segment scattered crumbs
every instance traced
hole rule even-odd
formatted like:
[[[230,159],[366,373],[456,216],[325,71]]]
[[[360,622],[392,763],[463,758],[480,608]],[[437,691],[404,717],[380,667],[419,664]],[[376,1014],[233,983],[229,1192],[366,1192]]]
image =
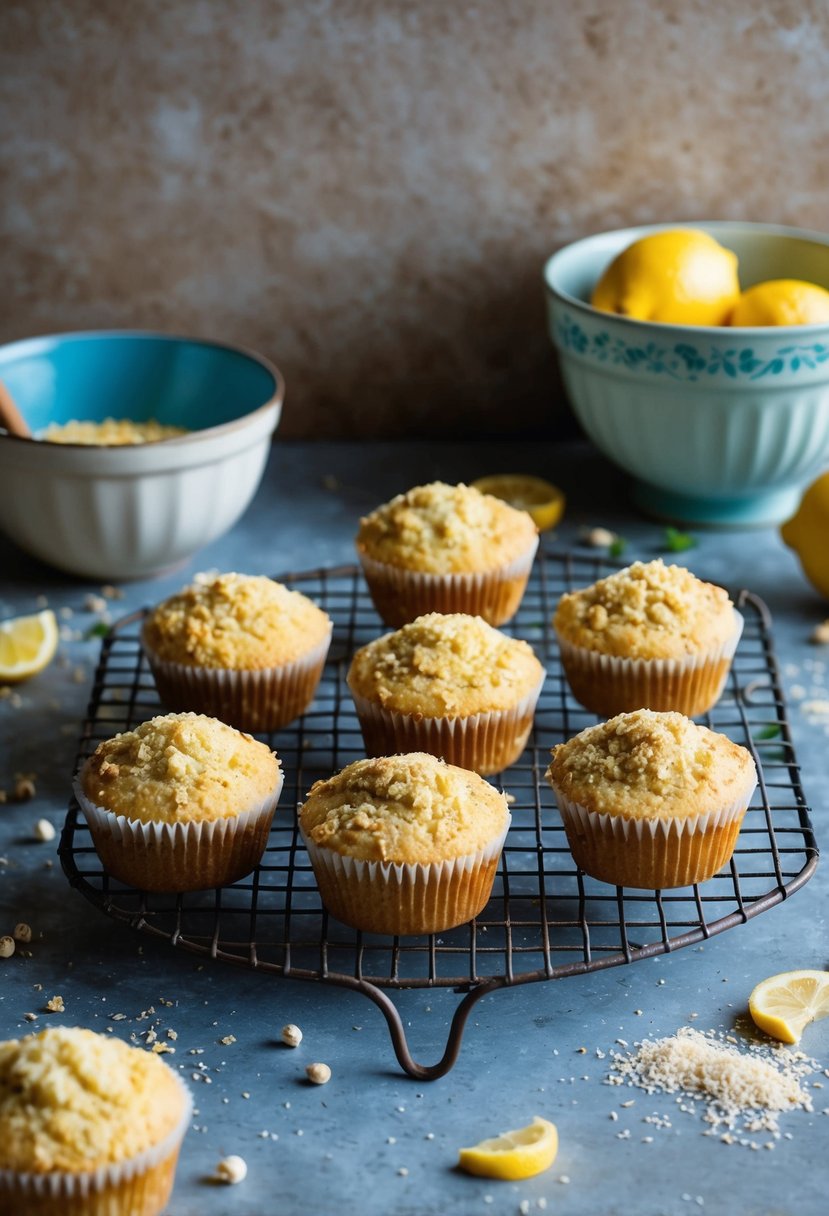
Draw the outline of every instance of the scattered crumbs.
[[[523,1199],[519,1204],[519,1213],[523,1216],[529,1216],[531,1205],[529,1199]]]
[[[12,796],[16,802],[31,801],[35,797],[36,791],[36,787],[33,778],[29,776],[19,776],[15,782],[12,792]],[[51,840],[55,834],[53,828]],[[37,827],[36,826],[35,832],[37,836]]]
[[[657,985],[660,986],[665,985],[666,981],[664,978],[661,978],[657,980]]]
[[[247,1174],[247,1165],[244,1159],[237,1155],[231,1155],[222,1159],[217,1163],[214,1175],[217,1180],[227,1184],[234,1185],[243,1181]]]
[[[609,1112],[609,1117],[611,1121],[618,1121],[618,1113],[614,1110]]]
[[[635,1009],[634,1011],[634,1015],[637,1016],[642,1016],[644,1012],[640,1009]]]
[[[171,1028],[168,1028],[166,1032],[167,1038],[175,1042],[178,1038],[178,1032]]]
[[[38,1016],[35,1012],[25,1012],[23,1015],[24,1020],[31,1022],[36,1021]]]
[[[34,826],[34,835],[37,840],[41,842],[46,843],[53,841],[56,835],[56,830],[53,824],[45,818],[40,818]]]
[[[563,1174],[559,1176],[558,1181],[560,1184],[567,1185],[570,1183],[570,1178],[567,1174]]]
[[[583,1045],[576,1049],[578,1054],[586,1054],[587,1050]]]
[[[16,944],[13,937],[9,935],[0,936],[0,958],[9,958],[14,955],[16,948]]]
[[[815,644],[829,644],[829,619],[820,623],[815,627],[810,636],[810,641]]]
[[[396,1111],[400,1113],[405,1113],[406,1109],[405,1106],[400,1105],[396,1107]]]
[[[160,1041],[154,1043],[152,1046],[152,1052],[156,1054],[174,1054],[176,1049],[165,1042]]]
[[[108,1016],[111,1021],[122,1021],[127,1019],[127,1015],[123,1013],[115,1013]]]
[[[296,1024],[288,1024],[282,1027],[280,1035],[281,1042],[287,1046],[294,1048],[301,1043],[303,1036],[301,1029]]]
[[[405,1167],[400,1167],[397,1171],[398,1176],[403,1177],[407,1177],[410,1171]]]
[[[45,1008],[48,1012],[61,1013],[65,1012],[65,1006],[63,998],[59,995],[55,995],[46,1001]]]
[[[623,1140],[628,1140],[631,1138],[631,1134],[630,1129],[625,1129],[616,1134],[616,1138]]]
[[[615,1041],[617,1044],[623,1047],[628,1047],[628,1041],[618,1037]]]
[[[617,539],[616,533],[604,527],[586,527],[579,530],[579,538],[582,543],[591,547],[600,548],[609,548]]]
[[[236,1037],[231,1034],[221,1037],[219,1041],[221,1045],[231,1045],[237,1041]]]
[[[631,1099],[620,1104],[621,1108],[628,1108],[632,1107],[635,1103],[635,1099]]]
[[[387,1137],[387,1141],[386,1142],[391,1145],[393,1145],[397,1143],[397,1141],[396,1137],[390,1136],[391,1137]]]
[[[648,1135],[641,1138],[641,1142],[645,1144],[649,1144],[653,1143],[653,1137]]]
[[[433,1141],[435,1138],[435,1134],[432,1132],[428,1132],[430,1133],[426,1133],[424,1138],[428,1141]]]
[[[505,794],[506,801],[508,805],[513,805],[516,800],[516,795],[509,793]]]

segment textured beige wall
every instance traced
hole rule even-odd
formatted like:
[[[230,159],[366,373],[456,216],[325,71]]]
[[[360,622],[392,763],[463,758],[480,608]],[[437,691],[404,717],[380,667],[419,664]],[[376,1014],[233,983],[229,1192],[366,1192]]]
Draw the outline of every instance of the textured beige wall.
[[[829,5],[823,0],[477,0],[310,0],[3,0],[0,4],[0,251],[0,340],[59,329],[117,326],[153,327],[243,342],[275,358],[289,380],[284,435],[457,434],[552,430],[557,375],[544,330],[540,267],[546,255],[572,237],[641,220],[744,217],[829,229]]]

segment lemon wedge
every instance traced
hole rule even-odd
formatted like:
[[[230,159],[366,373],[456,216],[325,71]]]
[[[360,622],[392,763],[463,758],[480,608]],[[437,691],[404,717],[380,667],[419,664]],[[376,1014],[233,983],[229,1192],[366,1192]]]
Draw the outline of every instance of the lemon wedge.
[[[756,1025],[770,1036],[783,1042],[793,1044],[798,1042],[805,1027],[810,1023],[829,1015],[829,971],[807,970],[797,970],[774,975],[759,983],[749,997],[749,1012]]]
[[[515,508],[528,511],[540,532],[554,527],[561,517],[565,506],[565,496],[559,488],[543,479],[532,475],[514,474],[501,474],[482,477],[471,484],[482,493],[489,494],[505,501]]]
[[[44,669],[54,656],[58,643],[58,626],[54,613],[48,609],[32,615],[21,616],[0,622],[0,683],[16,683],[36,674]]]
[[[532,1123],[522,1128],[506,1132],[497,1137],[482,1140],[479,1144],[459,1151],[459,1166],[468,1173],[484,1177],[513,1181],[531,1177],[549,1168],[555,1160],[558,1148],[558,1134],[555,1125],[536,1115]]]

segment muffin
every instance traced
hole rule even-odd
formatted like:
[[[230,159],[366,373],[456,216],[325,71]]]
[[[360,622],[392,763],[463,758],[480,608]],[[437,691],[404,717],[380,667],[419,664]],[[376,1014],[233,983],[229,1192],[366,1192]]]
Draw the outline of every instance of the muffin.
[[[307,597],[268,578],[229,573],[202,580],[161,603],[148,615],[142,630],[142,643],[162,701],[172,710],[191,710],[214,716],[241,730],[257,733],[280,729],[306,710],[315,695],[330,643],[333,624],[327,615]]]
[[[256,867],[265,848],[283,780],[278,757],[264,744],[214,718],[188,713],[159,716],[99,744],[76,777],[75,793],[102,862],[110,874],[121,881],[144,890],[176,892],[209,888],[232,883]]]
[[[647,563],[637,562],[579,591],[562,596],[553,619],[565,674],[576,699],[586,708],[603,717],[644,708],[695,716],[708,711],[721,695],[743,627],[743,619],[722,588],[699,580],[688,569],[657,560]]]
[[[534,711],[546,673],[528,643],[505,636],[478,616],[429,614],[420,617],[395,632],[373,641],[356,652],[346,679],[354,700],[368,756],[380,756],[395,752],[422,751],[482,774],[497,773],[515,761],[523,751],[532,726]]]
[[[299,823],[324,905],[333,916],[358,930],[392,935],[438,933],[474,918],[488,902],[510,819],[506,797],[477,775],[423,753],[359,760],[329,779],[315,783],[299,812]]]
[[[538,543],[537,529],[530,515],[472,487],[437,482],[414,488],[383,505],[362,520],[355,543],[375,607],[386,625],[399,626],[429,612],[464,613],[480,616],[496,627],[514,617],[524,593]]]
[[[7,1216],[160,1216],[171,1194],[180,1146],[191,1118],[192,1102],[185,1084],[158,1056],[110,1037],[79,1028],[55,1027],[24,1038],[0,1043],[0,1215]]]
[[[725,736],[698,725],[679,713],[638,710],[585,730],[552,750],[552,762],[546,774],[555,794],[575,862],[586,873],[614,885],[654,889],[678,887],[706,881],[731,859],[745,812],[756,785],[756,769],[750,753]]]

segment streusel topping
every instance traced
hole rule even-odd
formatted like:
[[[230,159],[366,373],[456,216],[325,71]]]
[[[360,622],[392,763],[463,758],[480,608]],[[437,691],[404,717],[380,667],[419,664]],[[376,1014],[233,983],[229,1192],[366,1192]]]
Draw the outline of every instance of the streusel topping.
[[[756,773],[751,753],[725,736],[698,725],[679,713],[638,710],[589,728],[552,750],[552,761],[546,776],[552,785],[572,801],[589,810],[635,818],[668,817],[696,814],[731,803],[753,787]]]
[[[584,589],[563,595],[558,605],[553,622],[557,633],[565,641],[613,656],[648,659],[677,658],[709,650],[727,641],[735,632],[735,618],[733,606],[724,588],[700,580],[684,567],[667,565],[658,559],[647,563],[637,562]]]
[[[537,530],[529,514],[464,484],[453,485],[436,482],[414,488],[381,506],[361,521],[356,543],[359,550],[370,558],[395,566],[428,573],[485,572],[502,566],[528,551],[536,544]]]
[[[362,859],[424,864],[474,853],[492,841],[507,825],[509,812],[505,795],[474,773],[446,763],[422,752],[356,761],[331,778],[315,783],[299,813],[302,830],[311,840],[338,853]]]
[[[460,614],[432,614],[422,616],[398,630],[370,643],[355,653],[347,679],[352,692],[401,713],[418,713],[428,717],[452,717],[508,708],[537,688],[545,672],[529,644],[501,633],[481,618]]]

